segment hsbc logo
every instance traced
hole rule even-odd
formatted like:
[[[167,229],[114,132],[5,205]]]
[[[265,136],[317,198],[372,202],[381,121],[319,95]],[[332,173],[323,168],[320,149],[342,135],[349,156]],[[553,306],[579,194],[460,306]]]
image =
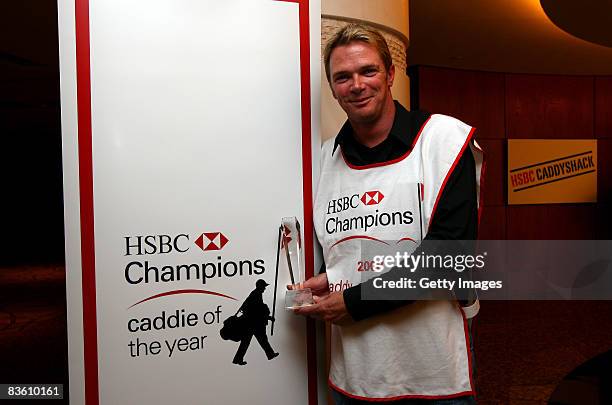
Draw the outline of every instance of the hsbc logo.
[[[383,200],[384,196],[380,191],[367,191],[362,195],[360,200],[361,200],[363,204],[368,205],[377,205]]]
[[[203,251],[217,251],[222,250],[229,240],[222,232],[204,232],[198,236],[194,242],[190,242],[190,235],[186,234],[170,235],[165,234],[126,236],[124,237],[125,245],[125,256],[157,255],[161,254],[178,253],[184,253],[189,251],[193,243]]]
[[[195,242],[198,247],[204,251],[217,251],[222,249],[229,241],[227,237],[223,233],[219,232],[213,232],[211,233],[202,233]]]
[[[138,255],[169,254],[167,253],[176,252],[183,253],[188,251],[190,246],[189,241],[189,235],[185,234],[172,235],[160,234],[158,235],[146,235],[128,236],[124,237],[125,243],[125,256]]]
[[[353,209],[358,208],[360,203],[367,206],[376,205],[380,203],[384,198],[383,193],[377,190],[367,191],[361,195],[359,194],[354,194],[350,196],[346,196],[330,200],[328,203],[328,207],[327,214],[336,214],[352,208]]]
[[[125,281],[130,285],[154,283],[165,283],[186,280],[199,280],[203,284],[217,279],[259,275],[263,274],[266,270],[264,259],[245,257],[238,252],[238,257],[222,258],[221,250],[229,243],[228,237],[221,232],[204,232],[192,235],[184,234],[176,234],[172,235],[162,234],[125,236],[125,256],[141,256],[129,258],[124,270]],[[190,258],[189,262],[184,262],[185,257],[177,257],[173,264],[171,259],[160,264],[158,255],[169,254],[178,254],[187,252],[195,246],[204,252],[213,251],[212,254],[203,254],[203,260],[194,260]]]

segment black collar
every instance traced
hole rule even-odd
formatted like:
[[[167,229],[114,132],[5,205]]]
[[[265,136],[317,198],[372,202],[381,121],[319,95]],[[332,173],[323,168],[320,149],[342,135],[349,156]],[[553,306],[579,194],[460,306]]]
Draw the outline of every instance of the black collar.
[[[388,137],[391,137],[400,142],[405,146],[409,148],[412,144],[413,137],[406,133],[406,128],[411,128],[411,113],[404,108],[398,101],[394,100],[395,107],[396,107],[393,124],[389,133]],[[350,137],[357,141],[354,137],[354,131],[348,119],[344,124],[336,137],[332,155],[336,150],[339,145],[341,146],[347,142],[347,138]]]

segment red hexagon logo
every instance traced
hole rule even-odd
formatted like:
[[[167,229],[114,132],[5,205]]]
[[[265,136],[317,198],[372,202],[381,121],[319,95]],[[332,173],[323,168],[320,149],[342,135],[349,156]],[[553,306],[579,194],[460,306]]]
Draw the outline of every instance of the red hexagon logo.
[[[361,200],[363,204],[368,205],[377,205],[383,200],[384,196],[380,191],[367,191],[361,196]]]
[[[202,233],[194,243],[204,251],[213,251],[220,250],[230,241],[220,232],[211,232],[207,233]]]

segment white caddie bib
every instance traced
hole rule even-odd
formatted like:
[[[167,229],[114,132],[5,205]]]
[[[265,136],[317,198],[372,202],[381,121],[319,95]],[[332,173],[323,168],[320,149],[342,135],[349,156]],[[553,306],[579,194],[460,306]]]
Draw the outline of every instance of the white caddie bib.
[[[332,154],[334,143],[333,139],[324,144],[321,157],[321,172],[314,210],[315,229],[323,250],[330,291],[341,291],[362,282],[364,274],[375,276],[371,261],[361,256],[364,245],[383,249],[393,243],[412,253],[426,234],[442,190],[463,150],[469,145],[475,156],[478,194],[479,190],[482,155],[470,139],[475,129],[452,117],[434,114],[427,121],[416,136],[412,149],[398,159],[378,165],[352,167],[344,160],[340,147]],[[451,295],[435,301],[418,301],[390,312],[344,326],[332,325],[330,383],[332,387],[350,396],[363,399],[440,398],[473,393],[466,316]]]

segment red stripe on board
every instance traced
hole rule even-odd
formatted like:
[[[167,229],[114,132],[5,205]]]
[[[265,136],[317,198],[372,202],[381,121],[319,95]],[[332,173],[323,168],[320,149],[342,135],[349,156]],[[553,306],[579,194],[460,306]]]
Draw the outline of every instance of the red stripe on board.
[[[306,278],[314,277],[313,222],[312,159],[311,108],[310,63],[309,0],[275,0],[286,2],[298,3],[299,7],[300,58],[301,100],[302,140],[302,161],[304,217],[305,263],[305,272]],[[308,374],[308,405],[318,405],[316,350],[316,332],[314,319],[307,319],[307,352]]]
[[[310,82],[311,78],[310,65],[310,32],[309,27],[310,21],[308,0],[300,0],[299,5],[300,56],[302,131],[302,166],[303,176],[304,226],[306,278],[314,277],[313,222],[313,199],[312,176],[312,145],[311,122],[311,91]],[[316,332],[314,319],[307,319],[307,352],[308,374],[308,399],[309,405],[318,405]]]
[[[409,237],[406,237],[402,238],[395,243],[397,244],[401,243],[400,242],[408,240],[413,242],[416,243],[418,243],[415,240]]]
[[[127,308],[129,309],[144,302],[156,299],[162,297],[180,294],[205,294],[217,296],[227,298],[232,300],[236,300],[236,298],[220,293],[208,290],[188,289],[184,289],[180,290],[175,290],[157,294],[139,301],[132,305]]]
[[[416,137],[415,137],[411,146],[407,152],[403,155],[395,159],[384,162],[371,164],[360,166],[356,166],[349,163],[341,149],[341,153],[344,160],[348,167],[355,170],[361,170],[390,165],[397,163],[403,160],[409,156],[417,142],[420,137],[423,130],[429,121],[431,117],[430,115],[419,130]]]
[[[476,128],[472,127],[469,133],[465,142],[460,151],[457,155],[443,182],[437,195],[436,200],[433,207],[427,229],[429,229],[433,219],[440,199],[446,185],[451,175],[459,161],[466,148],[471,141]]]
[[[80,212],[82,283],[83,314],[85,402],[89,405],[98,405],[99,401],[98,368],[97,337],[96,292],[93,198],[92,134],[91,123],[91,92],[90,59],[89,6],[89,0],[75,0],[76,67],[77,79],[78,137]]]

